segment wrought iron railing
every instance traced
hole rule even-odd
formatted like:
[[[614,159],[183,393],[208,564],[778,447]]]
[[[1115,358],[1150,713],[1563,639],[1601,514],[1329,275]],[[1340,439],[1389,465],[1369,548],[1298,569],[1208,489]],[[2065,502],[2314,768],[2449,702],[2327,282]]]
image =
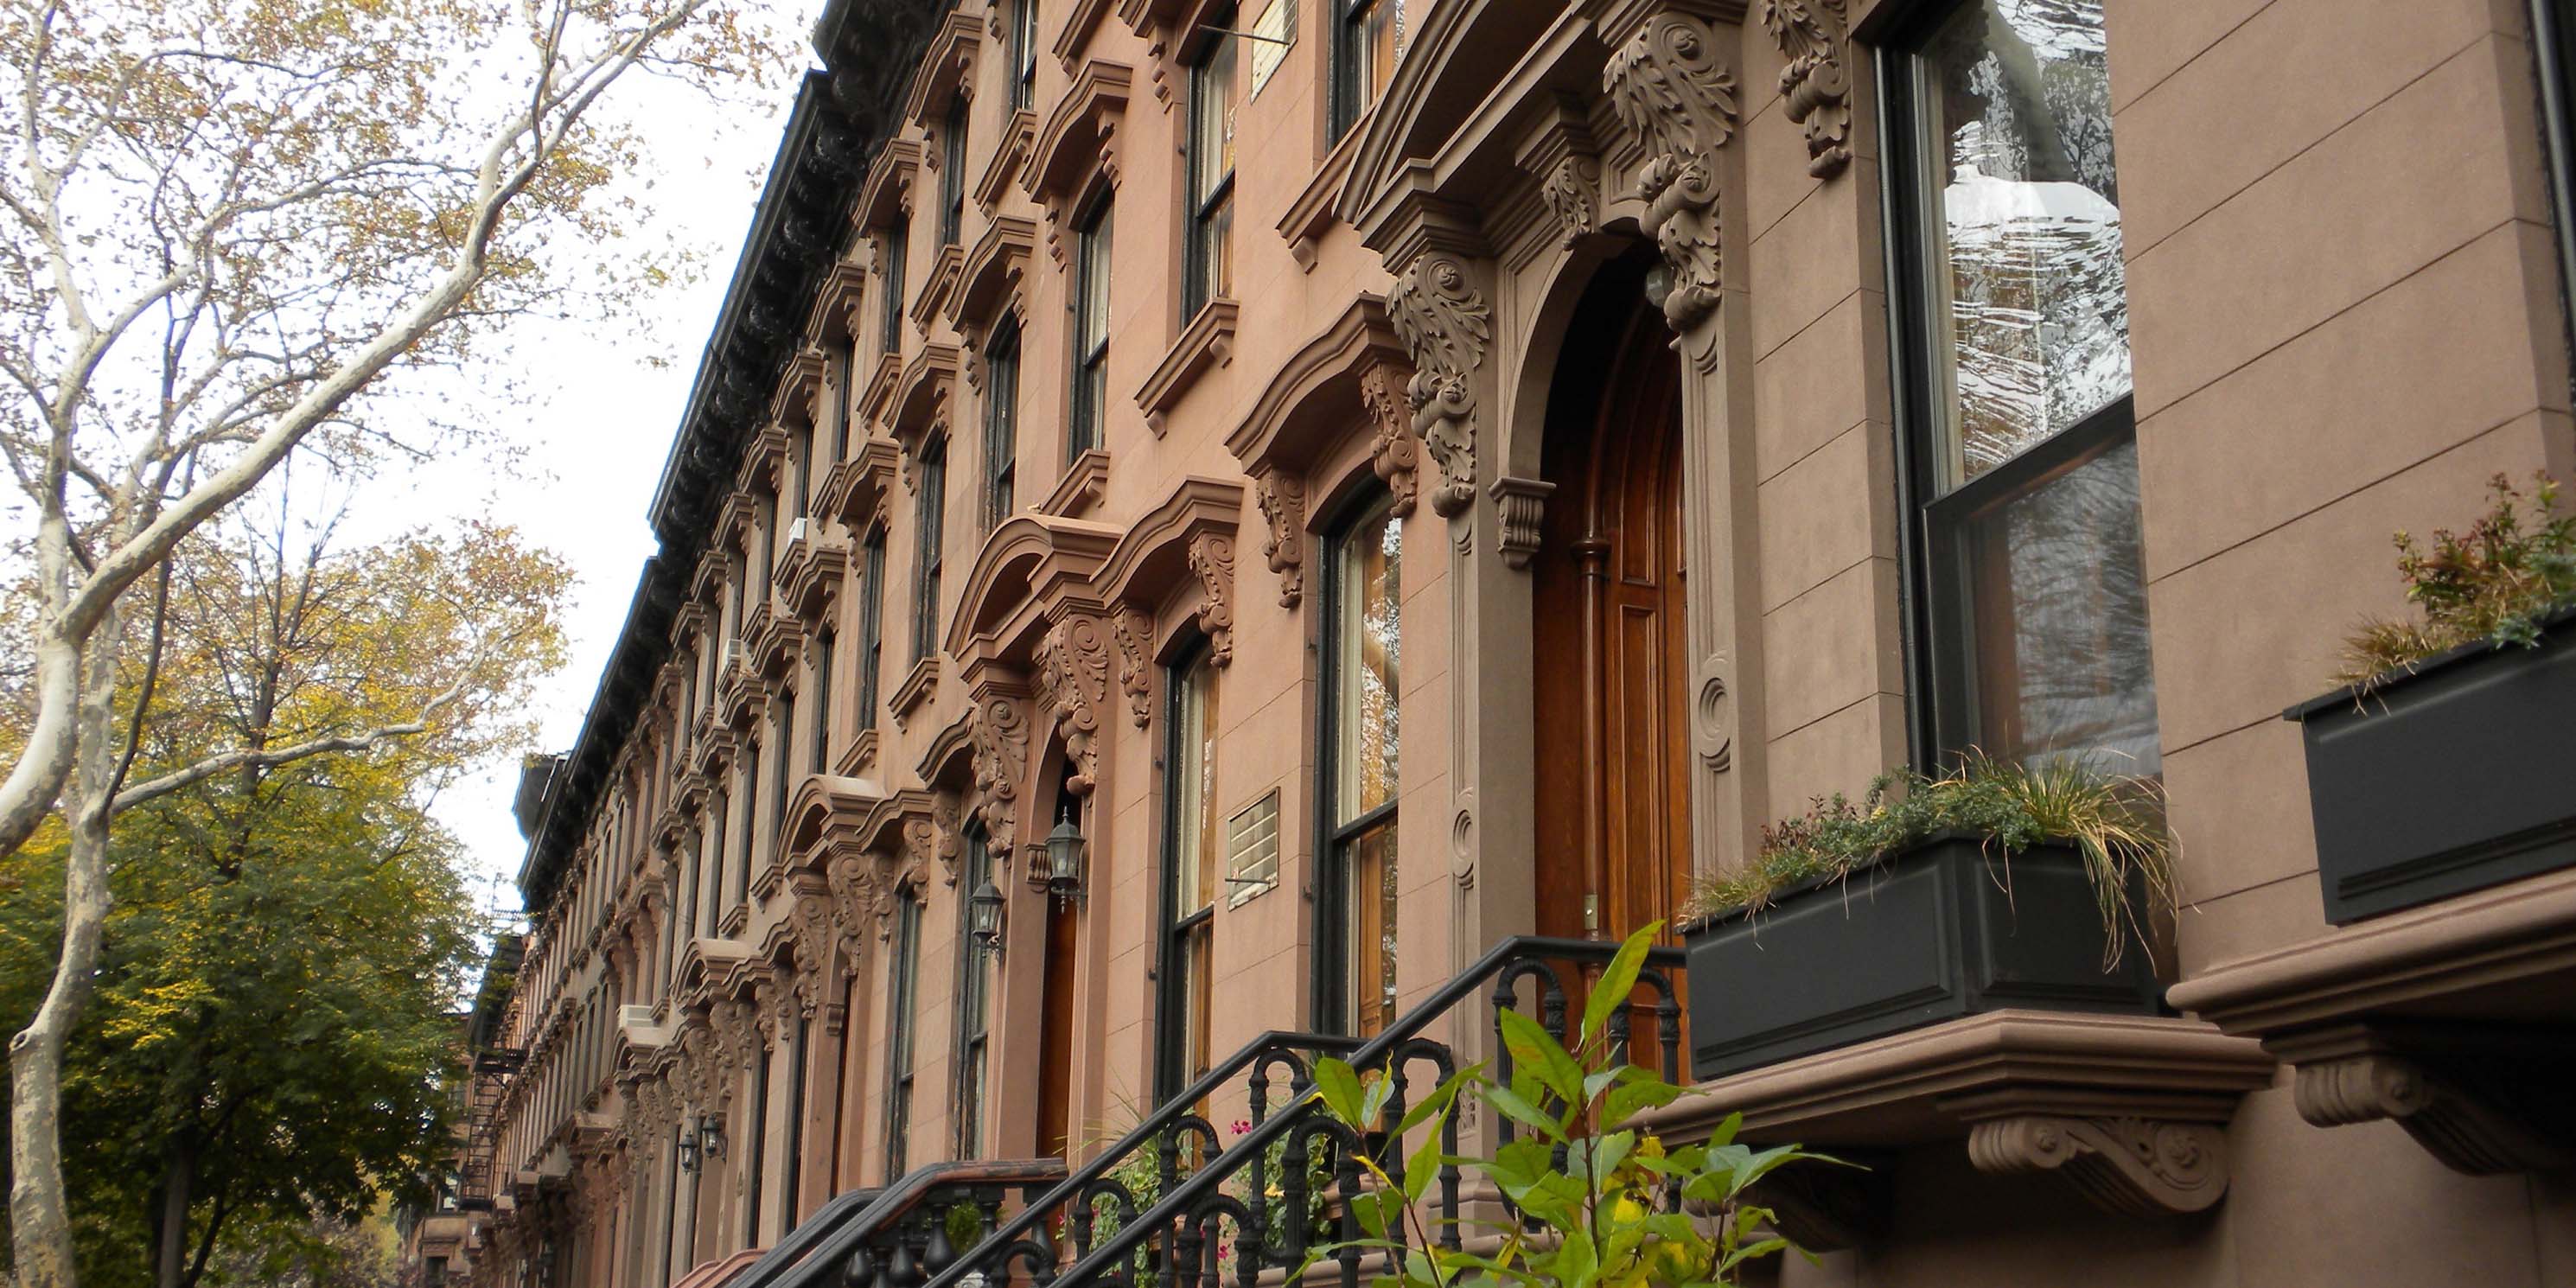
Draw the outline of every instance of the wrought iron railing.
[[[1496,1011],[1521,1009],[1525,985],[1545,1028],[1569,1042],[1568,1017],[1580,983],[1567,977],[1609,964],[1619,945],[1585,940],[1522,936],[1504,941],[1369,1040],[1294,1033],[1265,1033],[1157,1108],[1144,1121],[919,1284],[917,1288],[968,1288],[970,1275],[987,1284],[1022,1278],[1039,1288],[1216,1288],[1230,1272],[1241,1288],[1253,1288],[1263,1270],[1302,1265],[1318,1240],[1345,1244],[1361,1234],[1347,1203],[1320,1224],[1311,1216],[1315,1184],[1324,1177],[1339,1195],[1360,1192],[1362,1154],[1400,1185],[1405,1177],[1401,1141],[1362,1138],[1322,1113],[1309,1095],[1313,1054],[1331,1054],[1389,1078],[1385,1121],[1400,1121],[1421,1073],[1443,1081],[1458,1067],[1451,1048],[1425,1033],[1482,990]],[[1682,962],[1680,949],[1652,949],[1636,984],[1649,1000],[1629,1002],[1629,1023],[1613,1030],[1617,1056],[1627,1059],[1633,1027],[1651,1018],[1662,1074],[1680,1079],[1680,1010],[1672,979]],[[1455,1164],[1444,1162],[1431,1192],[1444,1241],[1455,1248],[1460,1240],[1461,1177]],[[1230,1140],[1221,1136],[1200,1108],[1241,1079],[1248,1127]],[[1335,1256],[1346,1288],[1357,1288],[1365,1256],[1346,1245]],[[1150,1164],[1155,1198],[1144,1203],[1124,1178]],[[1495,1077],[1508,1081],[1512,1070],[1493,1016]],[[1457,1154],[1456,1119],[1451,1116],[1442,1145],[1443,1157]],[[1276,1198],[1269,1172],[1273,1145],[1281,1146]],[[1270,1096],[1283,1072],[1288,1092],[1274,1105]],[[1499,1138],[1511,1139],[1509,1122],[1497,1122]]]
[[[925,1165],[885,1187],[856,1189],[835,1196],[727,1284],[727,1288],[916,1288],[957,1261],[959,1241],[950,1234],[960,1208],[970,1216],[973,1234],[961,1242],[980,1247],[1001,1222],[1001,1210],[1016,1196],[1024,1203],[1065,1179],[1061,1159],[1026,1161],[951,1161]],[[996,1249],[1005,1264],[1055,1263],[1055,1250],[1041,1239],[1017,1248]]]

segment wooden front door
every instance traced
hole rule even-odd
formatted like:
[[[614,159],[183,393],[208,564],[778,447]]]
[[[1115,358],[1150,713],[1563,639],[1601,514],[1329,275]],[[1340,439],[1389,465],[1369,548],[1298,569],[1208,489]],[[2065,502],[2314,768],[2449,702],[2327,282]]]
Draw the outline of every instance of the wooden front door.
[[[1650,921],[1669,922],[1687,892],[1690,867],[1679,358],[1668,345],[1668,333],[1627,274],[1608,269],[1578,313],[1551,398],[1544,474],[1558,485],[1547,504],[1544,539],[1535,566],[1537,797],[1537,926],[1541,933],[1617,941]]]

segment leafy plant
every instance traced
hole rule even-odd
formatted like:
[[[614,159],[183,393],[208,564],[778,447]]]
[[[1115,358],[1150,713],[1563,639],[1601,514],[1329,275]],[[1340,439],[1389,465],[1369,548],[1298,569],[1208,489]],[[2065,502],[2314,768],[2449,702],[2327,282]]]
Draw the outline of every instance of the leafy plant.
[[[1932,778],[1915,771],[1892,771],[1875,778],[1857,806],[1841,794],[1815,799],[1806,814],[1765,827],[1760,853],[1749,866],[1701,877],[1682,912],[1691,919],[1760,911],[1781,889],[1812,881],[1839,881],[1946,830],[1962,830],[1984,837],[1987,852],[2008,855],[2044,842],[2067,841],[2082,855],[2107,934],[2105,968],[2116,966],[2130,937],[2147,943],[2144,912],[2172,910],[2179,896],[2172,866],[2172,839],[2161,814],[2161,785],[2147,777],[2111,774],[2082,759],[2056,759],[2043,764],[2004,763],[1973,752],[1951,771]]]
[[[1387,1254],[1392,1272],[1373,1281],[1384,1288],[1462,1288],[1500,1285],[1559,1288],[1715,1288],[1737,1284],[1742,1266],[1790,1249],[1787,1239],[1763,1232],[1774,1214],[1746,1196],[1750,1187],[1779,1167],[1803,1161],[1836,1162],[1791,1145],[1759,1150],[1735,1142],[1742,1115],[1730,1115],[1704,1142],[1669,1148],[1658,1135],[1629,1125],[1637,1115],[1691,1094],[1648,1069],[1614,1057],[1611,1034],[1626,1023],[1625,1005],[1660,922],[1629,938],[1589,995],[1572,1052],[1537,1022],[1513,1010],[1500,1012],[1501,1036],[1514,1064],[1509,1086],[1491,1080],[1480,1065],[1456,1073],[1391,1127],[1389,1149],[1420,1133],[1399,1181],[1364,1151],[1358,1151],[1368,1184],[1348,1200],[1365,1237],[1317,1249],[1306,1264],[1354,1247]],[[1491,1180],[1517,1209],[1520,1220],[1485,1226],[1499,1238],[1489,1251],[1440,1244],[1445,1220],[1425,1215],[1423,1196],[1444,1163],[1473,1168]],[[1391,1076],[1368,1080],[1344,1061],[1320,1061],[1316,1093],[1326,1113],[1363,1140],[1383,1128]],[[1499,1147],[1490,1158],[1456,1158],[1440,1152],[1448,1120],[1465,1094],[1472,1094],[1529,1133]]]
[[[2540,618],[2576,603],[2576,513],[2559,512],[2557,481],[2538,473],[2527,521],[2521,491],[2502,473],[2491,479],[2492,509],[2463,533],[2435,530],[2428,548],[2420,549],[2409,533],[2397,532],[2398,570],[2407,583],[2407,599],[2421,608],[2422,621],[2367,620],[2347,638],[2340,681],[2366,691],[2390,673],[2408,669],[2425,658],[2467,644],[2537,646]]]

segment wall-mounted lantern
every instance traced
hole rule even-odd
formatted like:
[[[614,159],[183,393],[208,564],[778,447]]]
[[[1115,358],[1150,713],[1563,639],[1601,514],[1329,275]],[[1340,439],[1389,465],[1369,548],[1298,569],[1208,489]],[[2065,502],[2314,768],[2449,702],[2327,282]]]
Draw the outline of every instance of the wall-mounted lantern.
[[[1059,819],[1044,843],[1048,868],[1046,887],[1049,894],[1060,901],[1071,901],[1080,894],[1083,886],[1082,863],[1086,841],[1075,818],[1069,815]]]
[[[1004,897],[992,881],[986,880],[973,891],[968,900],[969,931],[976,944],[986,953],[998,958],[1002,945],[1002,924]]]

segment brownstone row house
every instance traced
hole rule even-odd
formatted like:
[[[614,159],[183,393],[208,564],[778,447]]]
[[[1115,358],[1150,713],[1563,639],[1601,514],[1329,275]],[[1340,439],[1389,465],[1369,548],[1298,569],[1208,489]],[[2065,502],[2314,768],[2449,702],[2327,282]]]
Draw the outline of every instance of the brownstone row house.
[[[1777,967],[1864,997],[1729,1048],[1710,1036],[1746,982],[1688,979],[1699,1122],[1740,1108],[1749,1133],[1862,1156],[1867,1176],[1781,1199],[1823,1261],[1778,1272],[1795,1284],[2576,1284],[2569,1021],[2576,1018],[2576,827],[2512,821],[2393,886],[2325,877],[2348,831],[2283,710],[2331,692],[2342,638],[2363,615],[2404,612],[2389,537],[2472,520],[2492,475],[2570,474],[2563,4],[2549,0],[835,0],[650,512],[661,540],[577,745],[540,786],[521,883],[533,925],[476,1082],[496,1107],[440,1273],[481,1285],[914,1284],[1102,1265],[1046,1196],[1157,1112],[1266,1124],[1245,1045],[1269,1030],[1491,1046],[1483,970],[1512,935],[1608,940],[1671,913],[1694,875],[1746,862],[1766,824],[1899,765],[2093,756],[2164,782],[2186,905],[2127,995],[2009,984],[2017,966],[1912,925]],[[2474,755],[2372,794],[2404,831],[2501,819]],[[1007,1268],[928,1231],[940,1185],[1016,1236],[1051,1240]]]

